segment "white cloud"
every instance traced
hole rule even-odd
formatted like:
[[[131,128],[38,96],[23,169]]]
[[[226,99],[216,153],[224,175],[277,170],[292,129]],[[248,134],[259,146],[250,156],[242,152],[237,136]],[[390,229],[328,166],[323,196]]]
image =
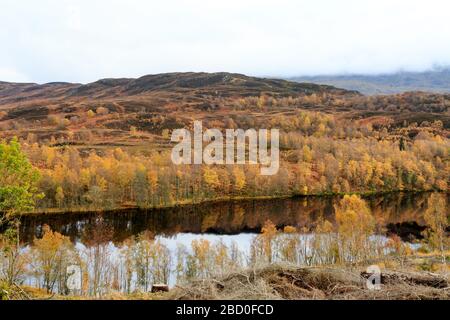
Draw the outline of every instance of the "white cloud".
[[[371,73],[395,71],[399,69],[422,70],[437,64],[450,65],[450,21],[448,17],[450,2],[443,0],[401,0],[395,1],[317,0],[313,1],[283,0],[231,0],[227,1],[185,0],[148,1],[52,0],[30,1],[1,0],[0,9],[0,64],[9,68],[23,70],[33,82],[66,81],[88,82],[104,77],[134,77],[150,73],[178,71],[226,71],[260,75],[286,76],[346,72],[366,72]]]
[[[25,75],[14,69],[9,67],[5,68],[0,66],[0,81],[17,82],[30,82],[30,79]]]
[[[68,15],[67,24],[70,29],[78,31],[81,30],[81,12],[79,7],[71,5],[71,6],[68,7]]]

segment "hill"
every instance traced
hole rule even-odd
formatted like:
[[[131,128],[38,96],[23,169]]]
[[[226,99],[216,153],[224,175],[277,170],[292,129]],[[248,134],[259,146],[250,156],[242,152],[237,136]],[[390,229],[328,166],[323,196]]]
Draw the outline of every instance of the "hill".
[[[191,121],[192,117],[202,118],[206,115],[222,119],[240,99],[250,99],[254,97],[268,97],[275,99],[306,97],[313,95],[327,95],[343,98],[361,95],[359,93],[322,85],[298,83],[284,80],[249,77],[240,74],[222,73],[170,73],[143,76],[137,79],[104,79],[88,84],[82,84],[58,82],[44,84],[0,82],[0,136],[7,137],[14,135],[24,138],[30,133],[36,135],[39,141],[48,140],[53,136],[57,141],[60,136],[67,138],[67,131],[71,132],[80,140],[85,142],[87,136],[98,136],[102,141],[107,135],[109,144],[123,136],[123,141],[115,141],[118,145],[131,142],[127,136],[132,127],[143,132],[149,139],[152,134],[160,134],[162,130],[182,126]]]
[[[83,147],[133,146],[151,143],[158,147],[162,147],[162,136],[165,130],[190,126],[194,120],[202,120],[214,127],[236,126],[244,128],[275,121],[280,117],[289,117],[299,110],[304,110],[336,115],[341,118],[363,121],[379,126],[399,127],[413,123],[421,125],[423,121],[425,127],[439,119],[445,128],[450,128],[450,95],[417,92],[380,96],[363,96],[358,91],[341,89],[332,86],[273,79],[259,78],[230,73],[168,73],[144,76],[136,79],[103,79],[87,84],[57,82],[44,84],[0,82],[0,138],[9,138],[13,136],[52,145],[68,144]]]
[[[391,94],[409,91],[421,91],[441,93],[450,93],[450,69],[435,70],[422,72],[401,72],[389,74],[369,75],[332,75],[295,77],[291,79],[295,81],[330,85],[351,90],[356,90],[362,93],[371,95],[376,94]]]
[[[201,95],[209,95],[225,97],[259,96],[263,94],[278,96],[295,96],[301,94],[307,94],[327,92],[340,95],[348,93],[348,91],[330,86],[307,83],[299,83],[277,79],[268,79],[251,77],[239,74],[225,73],[189,73],[172,73],[148,75],[135,79],[103,79],[87,84],[76,84],[60,82],[49,83],[40,85],[33,83],[14,83],[0,82],[0,104],[14,103],[35,100],[42,98],[57,99],[55,98],[74,99],[80,98],[99,99],[126,97],[140,95],[150,95],[155,93],[166,92]]]

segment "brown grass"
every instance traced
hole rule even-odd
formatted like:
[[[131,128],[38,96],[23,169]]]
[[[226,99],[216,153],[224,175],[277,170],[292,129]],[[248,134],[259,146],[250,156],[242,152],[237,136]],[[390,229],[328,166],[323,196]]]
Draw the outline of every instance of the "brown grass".
[[[178,286],[170,294],[170,299],[184,299],[188,300],[207,299],[241,300],[250,299],[287,299],[291,300],[310,299],[336,299],[340,300],[381,299],[395,300],[450,299],[450,290],[448,276],[424,272],[400,272],[386,269],[382,273],[382,281],[381,290],[369,290],[366,286],[366,275],[363,271],[355,269],[314,267],[295,268],[282,266],[272,266],[258,270],[254,270],[244,273],[235,273],[221,279],[202,280],[196,281],[186,286]]]

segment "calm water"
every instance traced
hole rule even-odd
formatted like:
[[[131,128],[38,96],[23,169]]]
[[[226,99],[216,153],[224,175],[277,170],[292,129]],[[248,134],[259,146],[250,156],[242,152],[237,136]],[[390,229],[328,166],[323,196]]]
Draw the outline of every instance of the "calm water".
[[[216,203],[208,203],[192,206],[185,206],[168,209],[146,210],[125,210],[100,214],[92,213],[30,216],[22,218],[21,225],[21,240],[26,244],[41,235],[43,225],[47,224],[54,230],[70,237],[72,241],[89,245],[89,240],[86,236],[88,229],[97,224],[100,216],[102,220],[102,227],[107,227],[109,231],[102,234],[101,241],[110,241],[114,244],[118,244],[135,235],[145,232],[159,238],[163,238],[170,242],[176,240],[190,243],[191,240],[198,237],[242,241],[246,242],[252,233],[258,233],[265,221],[269,219],[279,227],[290,225],[299,228],[305,227],[309,228],[314,227],[320,217],[334,222],[334,205],[341,197],[299,197],[287,199],[240,201],[232,201]],[[398,233],[405,241],[420,237],[420,232],[424,229],[423,215],[427,207],[427,200],[430,193],[393,193],[389,194],[365,197],[368,202],[379,225],[384,227],[378,233]]]

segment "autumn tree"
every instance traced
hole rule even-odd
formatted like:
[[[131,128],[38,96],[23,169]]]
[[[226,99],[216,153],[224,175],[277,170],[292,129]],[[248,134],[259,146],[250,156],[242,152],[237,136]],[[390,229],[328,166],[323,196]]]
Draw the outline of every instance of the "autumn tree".
[[[52,293],[59,279],[60,291],[65,288],[61,288],[65,283],[67,266],[77,261],[73,257],[74,250],[69,238],[51,230],[48,226],[44,226],[42,238],[34,240],[32,248],[32,263],[34,272],[42,277],[43,285],[47,292]]]
[[[359,258],[365,258],[368,254],[368,237],[373,234],[375,227],[375,220],[371,213],[371,211],[366,202],[357,195],[345,195],[335,207],[336,223],[337,221],[339,236],[342,244],[341,249],[342,250],[341,259],[345,261],[352,261]]]
[[[216,170],[214,168],[206,167],[204,169],[203,177],[206,184],[208,188],[206,189],[206,193],[209,194],[214,194],[210,190],[214,191],[220,186],[220,182],[219,177]]]
[[[307,258],[308,264],[321,264],[325,265],[329,264],[333,264],[339,261],[339,249],[340,245],[338,237],[335,233],[335,229],[333,225],[330,221],[326,220],[321,217],[317,222],[314,235],[312,240],[310,243],[311,248],[307,248],[303,249],[304,254]]]
[[[254,240],[251,247],[251,258],[254,264],[258,264],[262,260],[263,262],[272,263],[274,259],[274,247],[275,241],[277,234],[277,230],[275,226],[271,220],[266,220],[261,230],[261,232]]]
[[[424,214],[424,218],[427,225],[429,229],[426,232],[426,236],[428,241],[432,248],[437,249],[441,254],[443,263],[445,263],[445,251],[448,246],[449,240],[446,234],[446,230],[449,224],[448,210],[445,195],[434,193],[428,198],[428,207]]]
[[[237,192],[241,192],[245,186],[246,184],[246,179],[245,174],[241,168],[237,166],[233,168],[234,188]]]
[[[133,262],[136,273],[137,283],[138,287],[147,292],[152,280],[152,274],[151,270],[152,266],[151,262],[153,254],[153,240],[143,234],[141,234],[136,237],[136,241],[132,244],[133,246]]]
[[[170,272],[172,264],[172,260],[171,253],[169,249],[165,244],[158,240],[153,242],[151,248],[151,262],[152,278],[153,284],[168,284],[169,280]]]
[[[204,239],[197,240],[193,240],[191,244],[192,252],[193,252],[192,256],[189,260],[190,265],[189,268],[197,270],[197,277],[202,278],[207,278],[211,274],[212,262],[211,248],[211,244],[208,240]]]
[[[299,262],[299,250],[300,240],[299,235],[296,228],[291,226],[285,226],[282,233],[280,235],[278,246],[278,250],[281,257],[280,257],[282,261],[291,263],[295,264]]]

